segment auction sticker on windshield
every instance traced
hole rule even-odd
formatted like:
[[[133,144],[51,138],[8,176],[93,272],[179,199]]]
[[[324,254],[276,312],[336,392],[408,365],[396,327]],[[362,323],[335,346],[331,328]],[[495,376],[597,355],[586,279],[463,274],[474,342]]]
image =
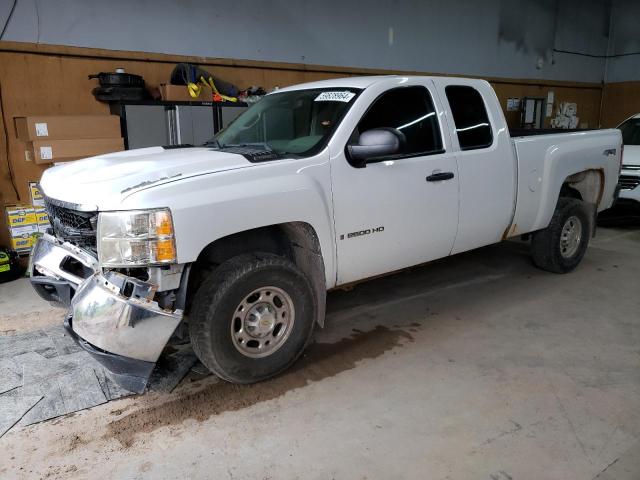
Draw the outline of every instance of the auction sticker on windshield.
[[[323,92],[318,95],[315,99],[315,101],[331,101],[348,102],[355,96],[355,92],[345,91],[326,91],[328,92]]]

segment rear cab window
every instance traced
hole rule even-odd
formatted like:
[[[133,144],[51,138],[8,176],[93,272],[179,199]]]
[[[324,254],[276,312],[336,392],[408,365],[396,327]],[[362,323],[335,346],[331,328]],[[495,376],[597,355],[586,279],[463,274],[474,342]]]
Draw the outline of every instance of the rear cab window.
[[[482,96],[475,88],[469,86],[455,85],[451,85],[444,88],[453,117],[456,132],[461,150],[470,150],[487,148],[491,146],[493,142],[493,132]]]

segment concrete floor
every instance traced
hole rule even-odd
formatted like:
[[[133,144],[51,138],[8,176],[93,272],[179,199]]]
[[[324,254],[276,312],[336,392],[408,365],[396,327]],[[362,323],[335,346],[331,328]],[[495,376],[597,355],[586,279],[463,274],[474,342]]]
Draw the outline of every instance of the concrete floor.
[[[553,275],[532,268],[524,243],[506,243],[465,254],[329,295],[328,327],[316,334],[316,342],[293,370],[274,380],[251,386],[235,386],[194,374],[171,394],[151,394],[119,400],[70,416],[10,432],[0,440],[0,478],[75,478],[400,479],[404,478],[513,480],[528,479],[640,479],[640,296],[638,290],[640,271],[640,230],[600,229],[581,266],[571,275]],[[15,304],[19,295],[30,295],[24,282],[0,287],[3,312],[0,330],[20,330],[21,308]],[[58,322],[61,312],[42,311],[38,321]]]

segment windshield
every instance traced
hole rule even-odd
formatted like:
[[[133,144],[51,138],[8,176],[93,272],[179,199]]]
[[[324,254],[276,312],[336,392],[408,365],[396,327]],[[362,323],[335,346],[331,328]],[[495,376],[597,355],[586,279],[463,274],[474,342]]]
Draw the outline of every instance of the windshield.
[[[253,147],[278,154],[310,155],[325,145],[338,124],[353,103],[359,90],[355,89],[335,88],[333,89],[309,89],[270,94],[248,109],[224,130],[220,132],[209,142],[221,149],[228,147]]]
[[[622,133],[623,141],[624,145],[640,145],[640,118],[633,118],[628,120],[623,123],[618,127]]]

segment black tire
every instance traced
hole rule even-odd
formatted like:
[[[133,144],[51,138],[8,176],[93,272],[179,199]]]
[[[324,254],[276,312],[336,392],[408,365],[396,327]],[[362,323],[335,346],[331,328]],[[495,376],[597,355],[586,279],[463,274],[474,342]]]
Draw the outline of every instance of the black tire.
[[[273,377],[291,366],[303,352],[311,337],[316,321],[315,301],[309,280],[290,260],[267,253],[257,253],[237,256],[226,261],[204,279],[194,298],[188,320],[190,336],[193,348],[200,361],[214,373],[226,381],[244,384],[253,383]],[[240,340],[233,338],[233,329],[238,307],[257,289],[261,289],[274,286],[286,293],[293,306],[293,320],[287,337],[280,341],[279,347],[267,356],[259,358],[253,358],[240,351],[241,346],[235,346]]]
[[[559,200],[549,226],[545,229],[533,233],[531,245],[532,260],[535,266],[546,271],[557,273],[567,273],[575,269],[582,259],[586,252],[593,227],[593,220],[590,209],[586,203],[578,199],[561,197]],[[563,229],[570,219],[574,223],[578,220],[581,233],[579,242],[572,242],[578,247],[567,247],[567,243],[561,243],[563,235]]]

